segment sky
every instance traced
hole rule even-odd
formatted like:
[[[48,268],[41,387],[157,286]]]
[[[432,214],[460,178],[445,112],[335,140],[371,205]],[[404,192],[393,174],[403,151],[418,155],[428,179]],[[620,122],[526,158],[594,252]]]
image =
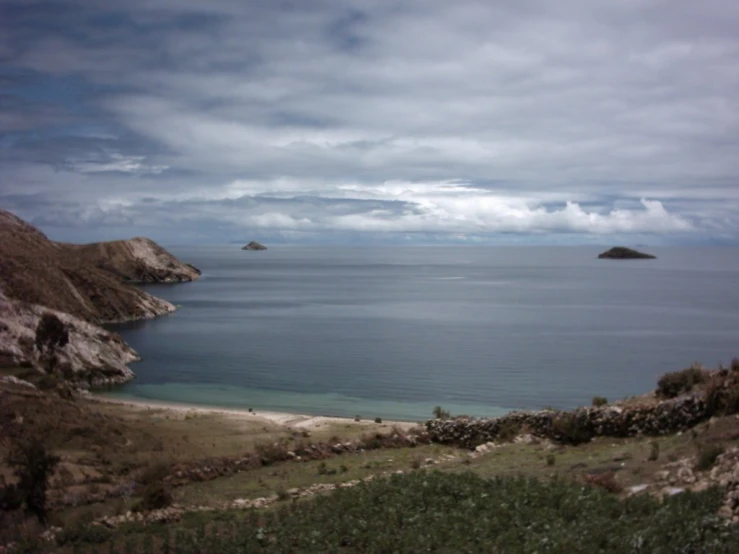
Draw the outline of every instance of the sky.
[[[514,2],[427,0],[198,0],[0,0],[0,206],[34,223],[55,239],[83,242],[146,235],[166,243],[218,243],[257,240],[279,243],[532,243],[536,244],[739,243],[739,3],[734,0],[521,0]]]

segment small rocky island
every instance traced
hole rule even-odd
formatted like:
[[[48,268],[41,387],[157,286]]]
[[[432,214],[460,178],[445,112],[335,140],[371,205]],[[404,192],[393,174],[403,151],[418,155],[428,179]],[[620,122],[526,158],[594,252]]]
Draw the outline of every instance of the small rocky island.
[[[656,256],[644,253],[628,248],[619,246],[610,249],[602,253],[597,257],[600,259],[656,259]]]
[[[251,241],[246,245],[241,249],[243,250],[267,250],[267,247],[255,241]]]

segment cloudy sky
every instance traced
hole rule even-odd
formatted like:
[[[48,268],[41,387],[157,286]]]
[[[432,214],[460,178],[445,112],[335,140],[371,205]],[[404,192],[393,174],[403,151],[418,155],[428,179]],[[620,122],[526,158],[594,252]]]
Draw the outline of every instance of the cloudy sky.
[[[514,2],[427,0],[208,0],[0,0],[0,205],[37,224],[54,238],[83,241],[144,234],[165,242],[229,242],[256,238],[278,242],[324,241],[479,242],[739,242],[739,2],[732,0],[521,0]]]

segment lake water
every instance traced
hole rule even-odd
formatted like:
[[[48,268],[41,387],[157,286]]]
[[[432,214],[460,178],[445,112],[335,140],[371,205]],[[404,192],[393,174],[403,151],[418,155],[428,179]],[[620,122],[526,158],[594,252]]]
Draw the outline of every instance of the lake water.
[[[202,279],[190,284],[153,286],[146,289],[180,306],[175,315],[116,328],[144,359],[132,367],[138,378],[111,393],[120,397],[325,415],[376,417],[418,420],[428,418],[437,404],[456,414],[499,415],[512,409],[569,408],[588,403],[595,394],[618,399],[652,390],[660,374],[685,367],[697,359],[712,367],[739,354],[739,250],[735,248],[647,248],[658,260],[611,261],[595,259],[601,247],[275,247],[263,252],[245,252],[233,245],[169,249],[178,257],[203,269]]]

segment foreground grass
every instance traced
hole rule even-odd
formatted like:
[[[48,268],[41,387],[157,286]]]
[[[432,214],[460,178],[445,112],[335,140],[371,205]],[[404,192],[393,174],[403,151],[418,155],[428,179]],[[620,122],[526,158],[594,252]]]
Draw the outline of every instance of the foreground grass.
[[[258,513],[201,516],[220,519],[194,529],[182,524],[165,537],[155,529],[142,527],[140,535],[128,529],[128,536],[98,547],[100,552],[149,552],[170,550],[181,554],[261,552],[416,552],[594,553],[685,552],[724,553],[739,551],[739,531],[736,526],[728,526],[715,515],[722,498],[721,490],[712,489],[699,493],[685,493],[660,501],[644,494],[622,500],[601,490],[565,482],[516,477],[483,478],[470,472],[458,474],[419,471],[410,474],[381,479],[306,502],[287,504],[281,509]]]

